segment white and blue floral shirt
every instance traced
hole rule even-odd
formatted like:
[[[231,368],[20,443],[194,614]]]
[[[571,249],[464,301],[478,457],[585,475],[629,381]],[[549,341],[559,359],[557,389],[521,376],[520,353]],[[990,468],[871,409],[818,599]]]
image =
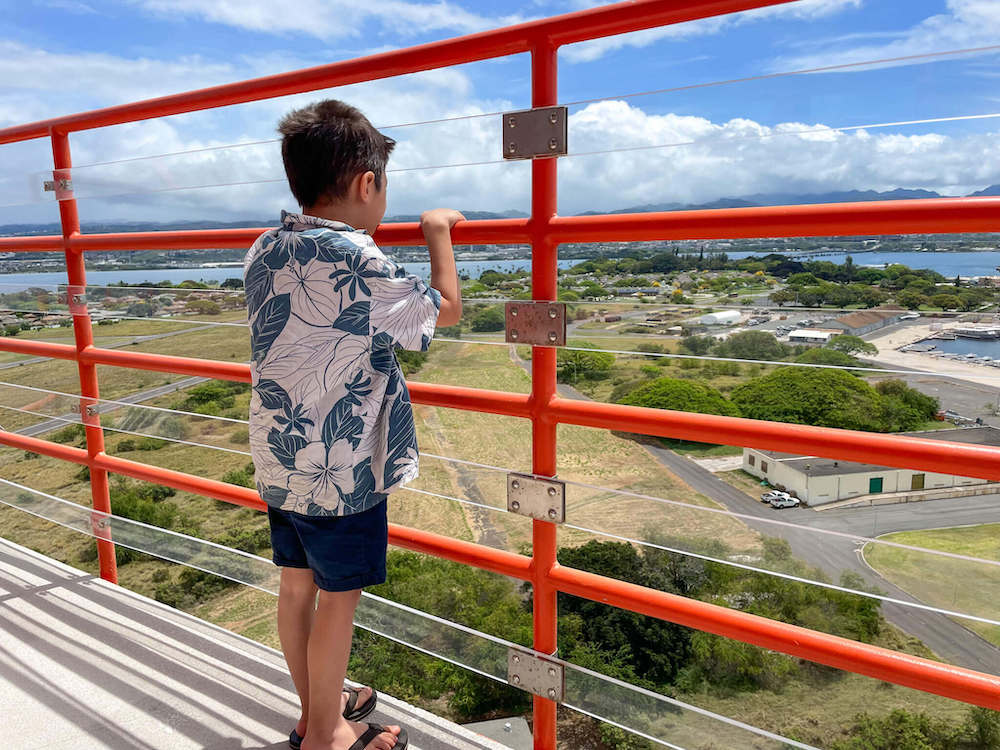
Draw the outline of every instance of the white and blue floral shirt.
[[[251,247],[244,261],[244,281],[252,343],[250,422],[250,440],[257,489],[267,505],[306,515],[346,515],[364,511],[384,500],[386,495],[418,475],[418,453],[410,397],[393,348],[427,351],[434,330],[441,301],[440,294],[416,276],[407,275],[382,253],[368,234],[347,225],[311,216],[282,212],[281,227],[262,234]]]

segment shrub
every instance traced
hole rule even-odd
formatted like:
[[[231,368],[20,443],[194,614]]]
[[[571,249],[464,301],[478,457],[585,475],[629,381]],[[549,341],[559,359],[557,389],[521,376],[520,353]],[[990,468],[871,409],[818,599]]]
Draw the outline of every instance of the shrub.
[[[70,424],[51,435],[50,440],[61,444],[78,443],[85,443],[85,430],[83,424]]]
[[[252,462],[242,468],[228,471],[222,477],[222,481],[233,484],[250,488],[255,488],[254,477],[255,468]]]

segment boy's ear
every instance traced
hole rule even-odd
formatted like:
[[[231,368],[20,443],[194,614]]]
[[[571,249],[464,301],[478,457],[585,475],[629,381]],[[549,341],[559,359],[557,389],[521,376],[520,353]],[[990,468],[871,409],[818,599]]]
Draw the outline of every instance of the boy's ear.
[[[359,182],[358,191],[359,189],[359,197],[362,202],[366,203],[372,200],[378,191],[378,187],[374,172],[369,170],[361,174],[356,178]]]

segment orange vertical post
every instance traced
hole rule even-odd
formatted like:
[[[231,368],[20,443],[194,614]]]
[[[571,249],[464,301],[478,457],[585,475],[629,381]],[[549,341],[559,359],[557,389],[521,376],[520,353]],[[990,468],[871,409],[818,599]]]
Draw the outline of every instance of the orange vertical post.
[[[90,460],[90,479],[93,509],[102,513],[111,513],[107,471],[96,466],[93,459],[104,452],[104,438],[97,414],[88,415],[87,406],[99,399],[99,392],[96,365],[82,360],[81,355],[86,349],[94,347],[91,321],[85,300],[77,301],[75,295],[86,295],[86,279],[83,251],[71,247],[70,240],[81,232],[77,204],[71,190],[60,188],[60,179],[71,179],[72,160],[67,133],[51,130],[54,172],[63,238],[68,281],[67,296],[72,316],[80,382],[81,415],[85,428],[87,451]],[[97,540],[100,574],[102,578],[117,584],[117,572],[115,551],[106,517],[96,513],[92,516],[92,528]]]
[[[532,166],[532,205],[529,229],[532,240],[532,296],[535,301],[555,301],[557,296],[557,244],[549,238],[550,223],[557,209],[557,160],[553,158],[534,159]],[[557,647],[557,591],[549,579],[549,572],[556,562],[557,544],[556,525],[545,521],[533,520],[533,553],[532,574],[533,596],[533,647],[541,653],[554,654]],[[556,348],[534,346],[532,352],[532,464],[534,473],[551,476],[556,474],[557,424],[550,412],[550,403],[556,391]],[[535,45],[532,51],[532,107],[551,106],[557,104],[557,48],[546,40]],[[533,733],[535,750],[556,750],[556,703],[546,698],[533,696]]]

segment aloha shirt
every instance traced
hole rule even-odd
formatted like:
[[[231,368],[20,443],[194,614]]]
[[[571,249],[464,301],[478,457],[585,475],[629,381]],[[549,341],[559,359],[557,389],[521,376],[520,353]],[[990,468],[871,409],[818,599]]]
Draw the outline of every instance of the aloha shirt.
[[[383,254],[366,231],[312,216],[282,212],[280,227],[264,233],[252,245],[244,261],[244,282],[251,336],[250,440],[257,490],[269,506],[306,515],[322,516],[355,514],[373,507],[418,475],[418,451],[409,393],[393,349],[428,350],[442,300],[439,293],[416,276],[406,274]]]

